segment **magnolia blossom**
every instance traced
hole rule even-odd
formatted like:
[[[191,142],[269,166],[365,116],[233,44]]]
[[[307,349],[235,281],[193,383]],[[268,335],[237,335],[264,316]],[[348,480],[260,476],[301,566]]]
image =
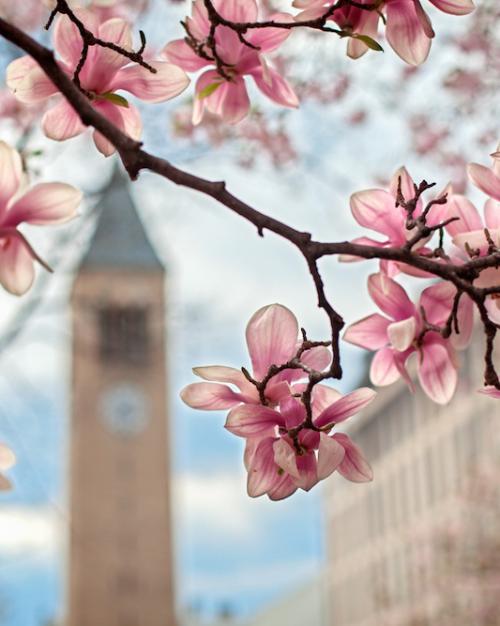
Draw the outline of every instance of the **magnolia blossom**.
[[[39,225],[57,224],[70,220],[76,215],[76,210],[81,201],[82,195],[80,191],[69,185],[61,183],[40,183],[27,190],[23,184],[23,174],[21,158],[18,152],[3,142],[0,142],[0,282],[7,291],[17,295],[25,293],[34,281],[34,260],[41,261],[17,227],[23,223]]]
[[[398,185],[401,184],[401,191],[405,200],[411,200],[415,195],[414,182],[404,166],[395,172],[391,180],[389,190],[375,189],[370,189],[357,192],[352,195],[350,201],[351,212],[358,223],[365,228],[378,232],[387,238],[383,241],[376,240],[365,236],[354,239],[352,243],[375,246],[382,248],[403,246],[415,232],[406,228],[407,213],[403,207],[396,205],[397,199]],[[381,259],[380,264],[380,271],[390,277],[394,277],[401,271],[411,275],[422,277],[429,276],[426,272],[398,262]],[[432,210],[427,217],[427,223],[431,226],[439,222],[439,215]],[[345,262],[359,261],[364,259],[343,254],[340,259]],[[416,218],[421,214],[423,207],[420,198],[412,217]],[[413,250],[424,252],[426,249],[420,241]]]
[[[448,203],[440,207],[440,217],[444,219],[451,217],[459,217],[459,219],[447,225],[446,230],[451,235],[453,243],[462,252],[457,262],[465,262],[470,260],[469,251],[473,250],[483,256],[488,254],[489,243],[485,231],[487,227],[490,239],[500,248],[500,202],[490,199],[485,203],[484,212],[484,223],[476,208],[467,198],[459,194],[450,193]],[[480,275],[474,281],[475,286],[482,288],[500,286],[500,268],[492,267],[481,271]],[[500,323],[500,294],[495,294],[486,298],[486,306],[490,317],[495,323]]]
[[[195,88],[195,99],[193,111],[193,124],[197,124],[202,120],[205,109],[210,112],[219,116],[227,123],[235,124],[242,120],[249,112],[250,102],[244,77],[251,76],[261,92],[276,103],[286,107],[297,107],[299,103],[296,94],[288,83],[276,70],[269,66],[263,54],[274,50],[280,46],[290,33],[287,29],[268,28],[248,30],[244,39],[256,48],[245,45],[230,27],[218,26],[214,37],[217,54],[223,65],[223,72],[218,69],[211,50],[207,43],[211,26],[206,8],[203,0],[194,0],[191,17],[185,18],[189,37],[170,42],[164,50],[169,60],[191,73],[210,66],[216,66],[203,72],[198,79]],[[256,22],[258,12],[255,0],[235,0],[231,2],[216,0],[213,5],[224,18],[236,22]],[[270,18],[282,21],[292,21],[292,16],[280,12]],[[195,41],[203,56],[196,53],[192,46]]]
[[[140,113],[118,91],[126,91],[147,102],[159,102],[175,97],[187,87],[189,80],[183,70],[173,64],[165,62],[151,62],[156,74],[137,64],[131,64],[126,57],[112,50],[98,46],[92,46],[80,76],[80,82],[95,109],[135,140],[140,137],[142,128]],[[28,104],[42,101],[58,93],[57,87],[51,82],[37,63],[29,55],[13,61],[7,68],[7,84],[19,100]],[[62,141],[80,134],[86,129],[79,116],[69,103],[62,96],[57,103],[46,112],[42,120],[42,127],[46,135],[52,139]],[[59,58],[60,67],[72,76],[81,57],[82,41],[77,28],[66,15],[60,15],[56,21],[54,32],[54,45]],[[118,17],[101,23],[93,12],[76,9],[75,13],[90,31],[100,38],[128,50],[132,50],[132,35],[128,23]],[[114,147],[99,131],[94,131],[94,141],[100,152],[107,156],[115,151]]]
[[[495,200],[500,201],[500,144],[499,144],[496,152],[492,155],[493,159],[493,164],[491,169],[479,164],[473,163],[469,164],[468,169],[469,176],[473,183],[486,194]]]
[[[253,378],[258,381],[264,378],[272,365],[281,365],[289,362],[296,354],[301,344],[298,339],[299,327],[297,320],[290,310],[278,303],[260,308],[251,318],[246,329],[246,339],[253,369]],[[193,373],[209,382],[190,384],[182,390],[181,397],[186,404],[195,409],[212,410],[229,409],[241,403],[260,404],[260,397],[256,387],[244,375],[241,370],[224,366],[214,365],[194,368]],[[275,405],[284,397],[290,395],[290,384],[305,376],[301,369],[287,369],[271,378],[265,390],[266,398],[270,405]],[[300,359],[302,363],[321,371],[329,365],[331,358],[330,351],[325,347],[319,346],[304,352]],[[236,392],[230,385],[236,387]]]
[[[225,427],[234,434],[247,439],[244,460],[248,475],[247,490],[249,496],[256,497],[267,494],[272,501],[288,497],[299,488],[308,491],[321,480],[327,477],[337,470],[347,479],[356,482],[372,481],[372,471],[361,451],[345,433],[329,434],[334,427],[367,406],[377,394],[369,388],[362,388],[343,396],[335,390],[323,385],[318,385],[314,388],[312,425],[307,426],[305,406],[297,399],[290,396],[283,398],[279,405],[279,410],[256,404],[243,404],[233,409],[228,415]]]
[[[377,314],[373,314],[349,326],[344,336],[345,340],[353,344],[376,352],[370,367],[370,378],[375,385],[389,385],[402,376],[412,389],[412,383],[406,367],[411,354],[417,354],[417,373],[422,388],[431,399],[440,404],[445,404],[452,398],[457,382],[457,358],[455,348],[464,348],[470,340],[473,323],[473,313],[472,302],[465,295],[461,298],[457,314],[460,333],[445,340],[435,329],[423,333],[425,322],[439,328],[445,324],[452,309],[456,290],[451,283],[443,282],[430,286],[423,291],[418,304],[414,305],[402,287],[392,279],[383,276],[379,273],[369,276],[368,289],[373,300],[387,317]]]
[[[420,0],[381,0],[378,10],[384,13],[386,25],[386,36],[387,40],[396,53],[407,63],[411,65],[419,65],[425,61],[428,55],[434,33],[431,22],[422,5]],[[347,31],[376,38],[380,14],[376,11],[369,11],[353,7],[343,7],[334,12],[330,19]],[[294,0],[295,7],[307,9],[298,16],[299,20],[309,19],[320,16],[334,4],[334,0]],[[475,7],[472,0],[429,0],[432,4],[445,13],[456,15],[465,15],[473,11]],[[366,46],[359,40],[348,47],[348,54],[354,58],[366,51]],[[367,0],[363,0],[363,4],[372,4]],[[362,13],[369,14],[363,17]]]
[[[11,489],[11,483],[9,479],[5,476],[3,472],[9,469],[14,465],[15,461],[15,456],[11,449],[4,444],[0,442],[0,491],[6,491]]]

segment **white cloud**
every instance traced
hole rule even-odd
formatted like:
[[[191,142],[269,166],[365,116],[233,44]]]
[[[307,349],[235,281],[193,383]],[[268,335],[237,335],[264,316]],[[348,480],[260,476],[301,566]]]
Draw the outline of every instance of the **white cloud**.
[[[0,556],[7,557],[22,555],[52,559],[60,549],[62,536],[60,514],[55,509],[49,508],[18,506],[5,506],[0,508]]]

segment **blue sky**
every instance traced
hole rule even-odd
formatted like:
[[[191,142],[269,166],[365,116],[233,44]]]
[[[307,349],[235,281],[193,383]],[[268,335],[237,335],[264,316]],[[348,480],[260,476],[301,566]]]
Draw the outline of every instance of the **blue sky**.
[[[314,292],[306,266],[291,247],[274,236],[257,237],[255,229],[214,202],[145,174],[132,189],[153,241],[168,270],[171,412],[173,425],[174,491],[179,604],[198,604],[207,616],[224,603],[246,616],[320,571],[323,551],[321,489],[278,503],[246,498],[241,442],[223,430],[224,414],[192,412],[181,404],[176,392],[192,379],[191,366],[207,364],[247,365],[243,336],[246,322],[257,307],[279,301],[292,309],[313,338],[327,337],[327,319],[315,308]],[[74,267],[85,248],[90,231],[84,216],[77,223],[49,231],[29,230],[30,238],[49,260],[57,256],[56,271],[44,290],[44,301],[17,341],[0,355],[0,385],[3,399],[0,411],[0,437],[11,443],[18,453],[18,463],[12,474],[17,490],[0,498],[0,609],[1,626],[40,626],[50,615],[60,613],[63,599],[64,534],[68,526],[64,476],[68,414],[68,394],[70,365],[67,296]],[[213,152],[201,143],[195,150],[167,135],[167,116],[176,103],[147,109],[146,145],[190,170],[213,179],[225,178],[231,190],[257,207],[325,239],[343,239],[361,235],[347,208],[351,192],[374,185],[379,176],[387,177],[406,160],[408,138],[400,118],[393,114],[398,98],[417,101],[427,97],[428,90],[411,88],[411,93],[398,94],[401,64],[391,52],[368,55],[356,65],[343,60],[343,42],[333,41],[331,63],[320,69],[332,81],[347,67],[357,81],[351,102],[367,107],[373,116],[367,126],[345,128],[346,106],[333,104],[326,110],[313,103],[287,115],[302,160],[277,173],[263,157],[250,172],[231,165],[237,147],[229,145]],[[36,135],[31,144],[44,147],[44,177],[77,183],[90,191],[99,187],[109,173],[85,137],[54,146]],[[370,306],[361,285],[374,265],[339,266],[333,259],[321,264],[327,287],[347,321],[352,321]],[[344,347],[346,377],[339,385],[344,391],[352,388],[364,373],[360,350]],[[144,25],[154,43],[175,35],[177,19],[159,18]],[[0,293],[3,330],[13,323],[22,302]],[[425,162],[410,159],[415,178],[431,177]],[[72,246],[58,249],[55,242],[64,227],[72,233]],[[385,78],[393,82],[392,96],[376,88]],[[422,76],[421,85],[433,84],[432,62]],[[435,45],[431,58],[447,64]],[[435,172],[439,188],[447,182],[443,174]],[[466,133],[456,139],[466,143]],[[167,3],[157,2],[160,12]]]

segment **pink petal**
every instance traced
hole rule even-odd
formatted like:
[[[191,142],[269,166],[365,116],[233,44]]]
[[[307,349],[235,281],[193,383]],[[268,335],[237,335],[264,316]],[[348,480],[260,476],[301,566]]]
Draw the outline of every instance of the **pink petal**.
[[[470,343],[474,326],[474,305],[468,294],[463,294],[460,301],[457,316],[459,333],[457,336],[454,332],[451,338],[453,346],[458,349],[465,349]]]
[[[403,320],[415,315],[415,308],[405,291],[400,285],[393,280],[378,273],[370,275],[368,279],[368,290],[372,298],[380,309],[395,321]]]
[[[391,46],[400,57],[406,62],[411,65],[419,65],[425,61],[428,55],[431,44],[431,40],[426,32],[427,24],[423,24],[421,18],[421,13],[417,9],[416,4],[419,0],[393,0],[386,5],[387,16],[386,37]]]
[[[254,377],[260,380],[266,375],[271,365],[280,365],[285,363],[294,356],[298,333],[298,323],[292,312],[284,306],[277,304],[272,304],[259,309],[251,318],[246,328],[246,339],[253,366]]]
[[[488,386],[478,390],[479,393],[483,394],[495,399],[500,399],[500,390],[492,386]]]
[[[16,226],[22,222],[40,225],[62,223],[76,217],[76,210],[82,201],[82,192],[68,184],[58,183],[41,183],[36,185],[18,199],[9,209],[6,217],[7,221],[6,226]]]
[[[411,346],[416,334],[417,324],[416,319],[413,315],[412,317],[393,323],[388,326],[387,333],[390,342],[393,348],[399,352],[403,352]]]
[[[359,237],[352,240],[351,241],[352,244],[356,244],[368,246],[383,247],[387,244],[367,237]],[[338,257],[340,262],[357,262],[365,260],[363,257],[359,257],[354,255],[343,254]]]
[[[216,91],[203,99],[205,105],[210,112],[221,117],[223,121],[229,124],[236,124],[242,120],[248,113],[250,106],[250,102],[244,80],[240,77],[236,76],[231,83],[224,81]],[[196,87],[196,94],[200,93],[199,87],[200,81]],[[199,101],[199,95],[195,96]],[[218,79],[220,83],[220,76]]]
[[[389,347],[380,349],[375,355],[370,366],[370,379],[372,383],[378,386],[385,386],[393,383],[400,378],[400,372],[396,364],[393,350]]]
[[[298,400],[291,396],[289,396],[280,402],[280,411],[285,420],[286,429],[292,429],[302,424],[306,417],[306,411],[304,405]]]
[[[395,207],[395,199],[389,192],[378,189],[370,189],[355,193],[351,196],[350,201],[351,212],[356,220],[360,225],[385,235],[392,241],[397,242],[403,242],[405,239],[405,231],[403,215],[401,209]]]
[[[490,169],[482,165],[472,163],[468,165],[468,171],[469,177],[473,183],[477,187],[486,194],[490,196],[495,200],[500,201],[500,177],[496,176],[492,169]]]
[[[297,486],[306,491],[308,491],[317,484],[318,480],[316,455],[312,452],[296,457],[297,468],[299,473],[299,477],[298,479],[292,476],[292,478]]]
[[[353,482],[370,482],[373,478],[373,472],[369,464],[359,447],[346,435],[342,433],[337,433],[332,436],[344,449],[345,453],[344,457],[337,470],[347,479]]]
[[[255,0],[215,0],[214,5],[218,12],[226,19],[235,22],[251,22],[256,21],[258,12]]]
[[[451,399],[457,386],[457,371],[453,364],[449,352],[441,340],[431,338],[425,342],[421,349],[421,354],[418,360],[418,376],[422,387],[426,394],[435,402],[439,404],[447,404]]]
[[[246,379],[241,370],[229,367],[216,365],[214,366],[206,366],[193,368],[193,373],[198,376],[208,381],[226,383],[235,385],[247,395],[257,397],[258,395],[256,387],[253,385]]]
[[[16,459],[15,455],[11,449],[4,444],[0,443],[0,470],[4,471],[10,469],[15,463]]]
[[[324,371],[330,364],[333,357],[329,348],[323,346],[319,346],[308,350],[303,353],[300,360],[301,362],[309,367],[318,371]]]
[[[284,426],[285,423],[282,415],[276,411],[260,405],[254,404],[243,404],[235,408],[229,413],[224,427],[233,434],[239,436],[249,438],[254,437],[273,436],[276,426]]]
[[[259,497],[271,489],[280,482],[283,471],[275,464],[273,445],[275,440],[271,436],[260,441],[257,445],[251,459],[248,470],[247,489],[249,497]]]
[[[278,104],[286,107],[295,108],[299,107],[299,101],[297,96],[291,85],[275,70],[268,66],[265,75],[261,67],[252,71],[252,75],[259,90],[270,99]]]
[[[459,217],[460,219],[447,225],[446,230],[452,237],[458,234],[471,231],[479,230],[483,228],[483,224],[480,215],[475,207],[465,196],[457,194],[448,195],[448,202],[442,208],[440,216],[442,220],[452,217]]]
[[[345,455],[345,451],[342,445],[337,441],[324,433],[320,433],[320,441],[318,453],[317,474],[318,480],[323,480],[333,473],[338,467],[343,460]]]
[[[356,33],[368,36],[373,39],[377,38],[379,18],[381,17],[377,11],[370,11],[362,10],[360,19],[355,29]],[[369,49],[360,39],[350,38],[348,42],[347,51],[347,55],[351,58],[355,59],[359,58],[369,50]]]
[[[314,387],[312,401],[313,415],[317,416],[332,404],[341,398],[342,394],[336,390],[326,385],[319,384]]]
[[[53,34],[54,46],[58,55],[69,68],[74,69],[81,58],[83,44],[77,27],[66,15],[59,15],[55,22]],[[95,34],[96,21],[88,11],[77,10],[75,14],[91,31],[93,26]]]
[[[35,277],[33,259],[29,251],[19,237],[12,236],[0,239],[0,284],[9,292],[15,295],[21,295],[28,291],[32,284]]]
[[[270,500],[275,501],[281,500],[290,496],[297,490],[297,486],[288,474],[284,474],[279,481],[274,484],[267,492],[267,494]]]
[[[273,384],[274,377],[266,387],[265,395],[268,400],[273,404],[277,404],[286,397],[290,396],[291,392],[290,386],[288,381],[281,381]]]
[[[485,222],[488,229],[500,229],[500,203],[492,199],[488,199],[485,204],[484,212],[485,216]]]
[[[344,333],[343,340],[353,344],[371,350],[377,350],[388,344],[387,329],[391,321],[377,313],[368,316],[357,322],[349,326]]]
[[[4,212],[9,201],[18,190],[21,182],[22,172],[22,163],[21,158],[18,152],[6,143],[0,140],[0,224],[4,227]]]
[[[63,99],[45,113],[42,119],[42,128],[46,136],[57,141],[62,141],[76,136],[84,132],[85,127],[81,121],[79,116],[67,100]]]
[[[280,438],[274,442],[273,446],[274,458],[274,462],[283,470],[296,479],[300,479],[299,471],[297,465],[297,458],[295,450],[285,441],[285,439]]]
[[[423,290],[420,299],[420,305],[424,310],[427,321],[435,325],[441,326],[447,321],[448,317],[452,310],[454,298],[456,294],[456,287],[450,283],[445,281],[441,281]]]
[[[138,140],[141,136],[142,124],[139,112],[132,104],[127,107],[118,106],[108,101],[99,101],[93,104],[97,110],[124,132],[134,139]],[[97,149],[105,156],[109,156],[115,152],[114,146],[102,135],[98,132],[94,131],[93,136]]]
[[[118,71],[109,85],[109,91],[124,90],[147,102],[156,103],[170,99],[182,93],[189,84],[190,80],[183,70],[171,63],[161,62],[155,62],[150,64],[158,71],[152,74],[149,70],[138,65],[129,66]]]
[[[15,60],[8,65],[6,72],[6,84],[16,97],[20,101],[28,104],[41,102],[59,91],[56,87],[48,78],[45,73],[37,63],[30,56],[25,56]]]
[[[329,425],[341,422],[362,410],[365,407],[372,402],[377,394],[374,390],[365,387],[356,390],[345,395],[324,410],[314,421],[316,428],[323,428]]]
[[[199,57],[187,43],[182,38],[168,43],[164,50],[164,52],[170,62],[177,65],[186,71],[190,72],[194,72],[206,66],[209,62],[206,60]]]
[[[458,15],[465,15],[471,13],[475,8],[474,2],[471,0],[430,0],[430,2],[436,6],[440,10],[449,14]]]
[[[225,385],[214,383],[192,383],[184,388],[180,394],[181,399],[191,408],[205,410],[219,410],[231,408],[245,400],[240,395]]]
[[[99,46],[93,46],[89,52],[88,59],[83,69],[81,79],[82,83],[84,87],[99,94],[111,91],[110,86],[117,71],[129,63],[128,59],[122,55],[110,49]],[[113,18],[102,23],[98,29],[98,35],[101,39],[113,43],[122,48],[128,50],[132,50],[132,36],[129,24],[124,20],[120,18]]]
[[[282,28],[260,28],[248,31],[245,35],[245,39],[258,48],[260,53],[269,52],[273,51],[279,47],[288,38],[292,31]],[[282,23],[295,21],[289,13],[275,13],[268,17],[269,19]]]
[[[397,194],[399,182],[401,178],[401,191],[405,200],[408,201],[415,197],[415,192],[414,181],[404,166],[398,169],[392,176],[390,184],[390,192],[394,199],[397,199]]]

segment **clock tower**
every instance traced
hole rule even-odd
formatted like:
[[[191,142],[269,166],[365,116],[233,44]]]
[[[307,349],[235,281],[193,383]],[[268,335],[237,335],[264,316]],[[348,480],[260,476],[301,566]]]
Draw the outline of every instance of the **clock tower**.
[[[169,448],[166,402],[164,270],[149,241],[129,194],[127,180],[117,167],[99,203],[100,212],[95,233],[77,274],[72,295],[73,341],[72,412],[70,441],[70,514],[68,604],[67,626],[175,626],[173,590],[173,561],[171,539]]]

